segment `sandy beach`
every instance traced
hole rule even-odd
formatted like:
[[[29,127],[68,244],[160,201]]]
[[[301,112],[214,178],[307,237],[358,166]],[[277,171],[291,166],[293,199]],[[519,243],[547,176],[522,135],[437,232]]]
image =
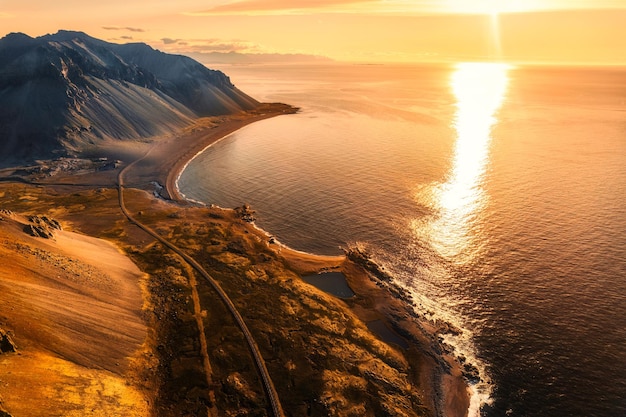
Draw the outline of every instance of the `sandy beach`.
[[[279,115],[295,113],[299,109],[279,103],[264,104],[257,110],[236,115],[201,119],[194,125],[186,129],[179,135],[155,139],[152,144],[139,148],[130,154],[138,159],[143,153],[144,157],[134,165],[132,170],[127,174],[127,183],[132,184],[138,184],[142,189],[150,182],[158,182],[163,188],[161,192],[162,197],[179,202],[183,201],[176,187],[176,180],[188,162],[210,145],[249,124]],[[115,148],[111,148],[111,157],[123,156],[113,154]]]

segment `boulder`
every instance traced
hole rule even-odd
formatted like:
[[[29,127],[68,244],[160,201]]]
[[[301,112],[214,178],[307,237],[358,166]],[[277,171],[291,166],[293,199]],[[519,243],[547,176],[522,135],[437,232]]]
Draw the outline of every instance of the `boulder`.
[[[59,230],[63,230],[59,222],[53,219],[51,219],[45,216],[30,216],[28,219],[30,223],[24,226],[24,232],[30,235],[35,237],[39,237],[48,239],[54,237],[54,231]]]
[[[15,344],[12,340],[8,333],[7,334],[4,330],[0,329],[0,354],[15,352],[17,349]],[[1,414],[0,413],[0,417],[3,415]]]

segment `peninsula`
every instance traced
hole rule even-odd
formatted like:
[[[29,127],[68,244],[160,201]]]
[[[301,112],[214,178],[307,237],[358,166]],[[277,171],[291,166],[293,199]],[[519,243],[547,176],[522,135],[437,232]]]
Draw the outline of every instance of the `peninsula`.
[[[18,57],[0,68],[0,104],[31,93],[29,85],[65,86],[71,100],[34,131],[15,118],[0,120],[4,150],[15,157],[4,160],[0,175],[0,257],[0,416],[79,415],[177,416],[181,415],[394,416],[466,416],[469,405],[467,380],[473,374],[448,355],[437,334],[454,330],[444,323],[432,323],[412,311],[393,284],[364,254],[355,250],[337,258],[306,255],[282,246],[253,225],[254,211],[245,204],[233,210],[201,206],[180,199],[174,181],[186,162],[213,142],[249,123],[298,111],[285,104],[260,104],[236,89],[224,75],[208,73],[204,87],[214,95],[183,104],[192,88],[177,81],[186,68],[203,71],[182,57],[175,76],[161,68],[150,51],[136,44],[126,59],[119,48],[74,32],[62,32],[46,41],[51,50],[33,49],[41,60],[49,59],[43,78],[16,80],[18,60],[35,40],[18,35],[0,40],[0,57]],[[343,299],[327,293],[303,281],[302,276],[328,271],[342,272],[355,296]],[[138,99],[170,118],[151,122],[138,109]],[[367,326],[375,321],[404,342],[399,344]],[[37,121],[37,114],[52,114],[49,106],[23,113]],[[87,48],[89,60],[76,52]]]

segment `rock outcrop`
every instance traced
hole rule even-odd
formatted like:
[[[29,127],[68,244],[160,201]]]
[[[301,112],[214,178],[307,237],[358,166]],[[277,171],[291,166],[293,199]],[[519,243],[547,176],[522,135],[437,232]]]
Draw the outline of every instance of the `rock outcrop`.
[[[28,219],[29,223],[24,226],[24,231],[28,234],[35,237],[39,237],[48,239],[54,237],[54,232],[57,230],[63,230],[59,222],[46,216],[30,216]]]
[[[17,351],[17,348],[15,344],[9,334],[2,329],[0,329],[0,354],[8,353]],[[1,417],[3,415],[1,414],[0,414]]]

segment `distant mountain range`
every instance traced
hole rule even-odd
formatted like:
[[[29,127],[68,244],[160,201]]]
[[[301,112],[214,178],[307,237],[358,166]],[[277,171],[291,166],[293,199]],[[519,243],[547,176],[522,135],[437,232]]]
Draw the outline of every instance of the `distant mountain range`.
[[[187,55],[200,62],[207,65],[224,64],[268,64],[280,64],[284,63],[291,64],[314,64],[319,63],[324,64],[335,62],[330,58],[318,55],[296,54],[281,54],[259,53],[218,52],[192,52]]]
[[[235,87],[227,76],[219,71],[211,70],[189,57],[166,54],[141,43],[115,44],[96,39],[82,32],[60,31],[55,34],[35,38],[19,33],[10,34],[0,40],[0,152],[4,161],[23,161],[78,152],[87,145],[106,139],[139,139],[173,132],[198,117],[228,114],[255,108],[259,103]]]

